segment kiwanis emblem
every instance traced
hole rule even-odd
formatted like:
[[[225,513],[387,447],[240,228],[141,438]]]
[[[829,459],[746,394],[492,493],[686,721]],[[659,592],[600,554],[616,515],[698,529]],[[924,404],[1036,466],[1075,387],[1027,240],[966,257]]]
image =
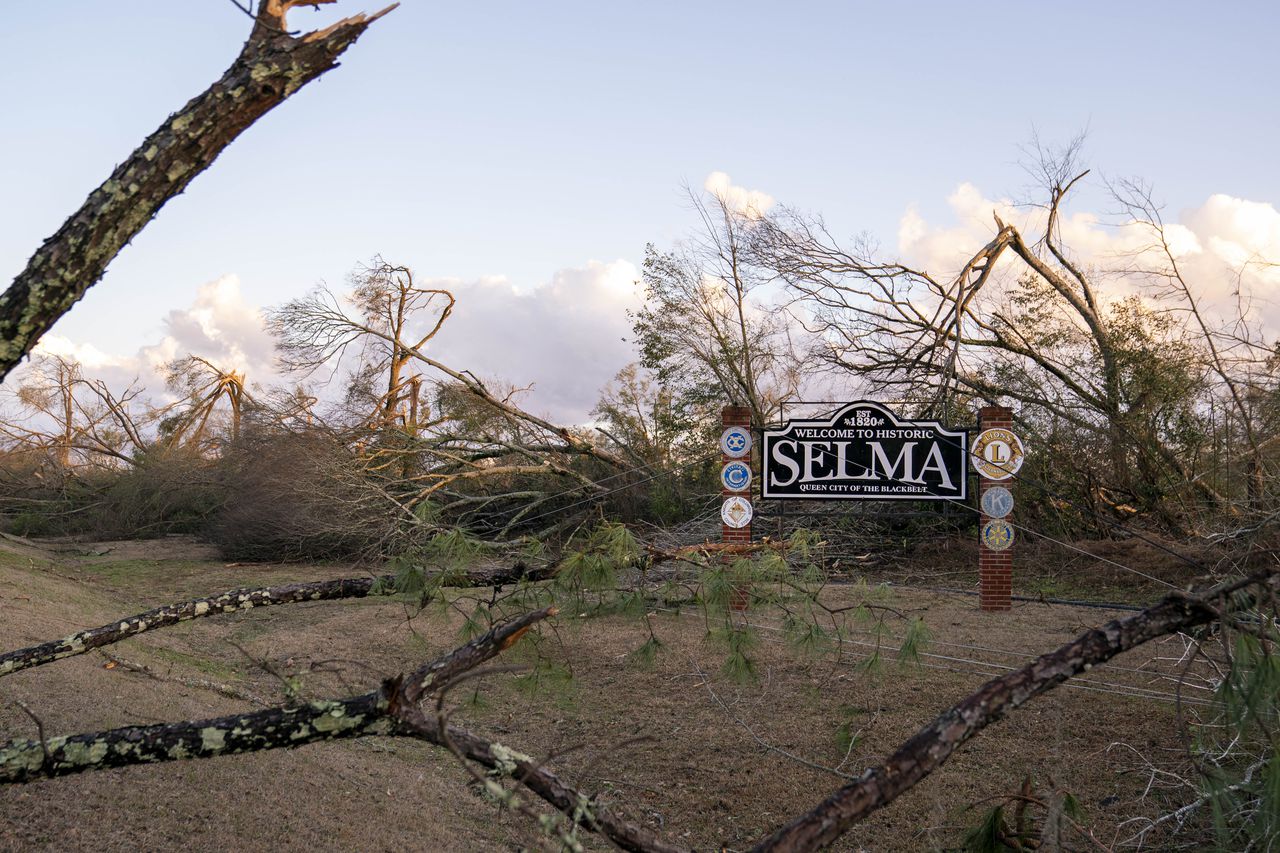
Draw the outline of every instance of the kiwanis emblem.
[[[991,518],[999,519],[1004,518],[1012,511],[1014,503],[1013,496],[1007,488],[1000,486],[989,487],[981,496],[981,507],[984,514]]]
[[[749,466],[743,462],[735,461],[723,465],[721,478],[723,487],[728,491],[737,492],[745,491],[749,487],[751,480],[751,471]]]

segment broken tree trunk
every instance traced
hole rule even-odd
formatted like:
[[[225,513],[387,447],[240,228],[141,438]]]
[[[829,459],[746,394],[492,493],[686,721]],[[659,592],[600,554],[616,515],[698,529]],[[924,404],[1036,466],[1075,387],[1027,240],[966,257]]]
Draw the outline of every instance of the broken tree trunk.
[[[261,0],[252,33],[237,58],[219,80],[173,115],[138,146],[37,251],[0,298],[0,380],[11,371],[51,326],[101,278],[111,260],[132,240],[171,198],[181,193],[240,133],[309,82],[337,65],[337,58],[377,19],[391,10],[394,5],[372,15],[354,15],[319,31],[295,35],[286,31],[286,14],[299,0]],[[317,5],[335,0],[311,0],[303,5]]]

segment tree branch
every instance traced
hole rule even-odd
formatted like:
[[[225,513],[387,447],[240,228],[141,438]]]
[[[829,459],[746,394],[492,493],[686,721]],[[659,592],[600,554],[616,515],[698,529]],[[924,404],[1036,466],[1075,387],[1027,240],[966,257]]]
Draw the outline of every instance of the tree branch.
[[[373,691],[343,699],[315,701],[296,708],[278,708],[195,721],[126,727],[99,732],[50,738],[45,741],[12,741],[0,746],[0,784],[19,783],[106,768],[272,749],[389,730],[388,717],[422,695],[405,689],[423,684],[423,671],[454,676],[492,658],[515,642],[530,626],[556,613],[555,608],[544,608],[509,621],[421,668],[408,678],[390,678]]]
[[[237,58],[219,80],[173,115],[143,142],[37,251],[0,298],[0,380],[9,373],[52,325],[100,279],[109,264],[171,198],[181,193],[247,127],[309,82],[337,65],[337,58],[376,20],[394,8],[394,4],[372,15],[354,15],[319,31],[293,36],[284,31],[285,14],[297,0],[262,0],[254,29]]]
[[[394,593],[395,575],[386,575],[294,583],[264,588],[241,588],[214,595],[162,606],[97,627],[78,632],[62,639],[0,654],[0,677],[116,643],[141,633],[193,619],[254,608],[310,601],[325,601],[367,597],[378,587]],[[526,579],[540,580],[552,577],[559,566],[555,565],[532,569],[520,561],[509,566],[442,575],[442,585],[452,587],[485,587],[506,585]]]
[[[816,807],[785,825],[753,847],[754,851],[809,851],[829,844],[855,824],[907,791],[943,764],[962,744],[1015,708],[1071,678],[1130,649],[1161,636],[1218,619],[1222,614],[1219,608],[1238,611],[1253,605],[1256,596],[1234,594],[1248,586],[1262,585],[1274,587],[1277,575],[1269,568],[1247,578],[1194,595],[1174,594],[1141,612],[1084,633],[1075,640],[1009,674],[989,682],[947,710],[903,744],[878,767],[867,770],[859,779],[841,788]]]

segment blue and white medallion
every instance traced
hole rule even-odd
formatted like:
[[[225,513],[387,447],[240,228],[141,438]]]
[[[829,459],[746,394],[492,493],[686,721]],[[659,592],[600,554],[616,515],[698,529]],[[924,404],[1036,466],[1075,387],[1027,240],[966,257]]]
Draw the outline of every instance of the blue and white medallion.
[[[982,512],[990,518],[997,519],[1005,518],[1012,511],[1014,504],[1013,496],[1007,488],[1000,486],[995,486],[988,489],[982,494],[981,503]]]
[[[744,457],[751,451],[752,439],[750,431],[746,428],[741,426],[731,426],[724,430],[721,437],[720,444],[723,454],[729,458],[738,459]]]
[[[743,492],[749,488],[752,478],[750,466],[740,461],[734,461],[723,465],[721,476],[722,484],[725,489],[732,492]]]

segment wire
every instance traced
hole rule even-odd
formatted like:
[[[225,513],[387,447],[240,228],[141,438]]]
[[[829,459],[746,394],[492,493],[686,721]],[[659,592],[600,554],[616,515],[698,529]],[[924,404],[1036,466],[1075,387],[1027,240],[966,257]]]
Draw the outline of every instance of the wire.
[[[1204,706],[1213,704],[1208,700],[1192,697],[1183,697],[1177,694],[1129,685],[1118,684],[1080,676],[1062,682],[1067,688],[1125,696],[1130,698]],[[921,662],[921,666],[944,669],[965,674],[991,677],[994,672],[975,670],[971,666],[977,666],[998,672],[1016,671],[1020,668],[1003,664],[920,651],[918,656],[952,663],[969,664],[969,669]],[[891,653],[899,653],[902,647],[855,640],[845,640],[849,644],[872,648]],[[783,628],[761,622],[752,622],[755,627],[780,634],[785,634]],[[761,637],[766,641],[781,645],[787,645],[784,638]],[[679,611],[656,607],[657,611],[681,615]],[[842,656],[837,660],[853,667],[857,662],[847,660]]]
[[[1005,671],[1015,671],[1021,667],[981,660],[971,659],[920,651],[920,656],[957,663],[972,664]],[[1176,695],[1147,688],[1101,681],[1077,675],[1074,680],[1078,683],[1088,683],[1118,689],[1130,689],[1153,694],[1161,698],[1176,698]],[[861,646],[885,650],[894,653],[901,651],[901,647],[887,647],[881,642],[871,642],[856,640],[846,640],[846,642]],[[767,624],[763,620],[753,623],[758,627],[782,634],[786,631],[779,625]],[[1028,651],[1024,657],[1039,658],[1040,654]],[[866,636],[875,637],[874,633],[866,630],[856,631]],[[972,649],[978,648],[959,644],[940,644]]]

